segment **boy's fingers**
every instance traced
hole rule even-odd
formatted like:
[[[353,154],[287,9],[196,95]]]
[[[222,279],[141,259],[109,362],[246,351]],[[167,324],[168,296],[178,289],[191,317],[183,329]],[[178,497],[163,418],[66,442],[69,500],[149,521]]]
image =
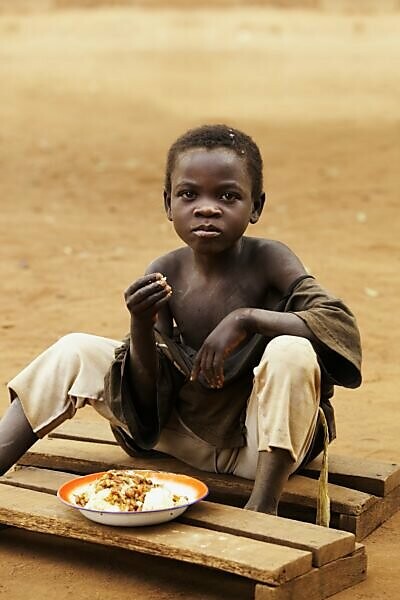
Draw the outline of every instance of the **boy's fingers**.
[[[169,300],[170,294],[162,298],[155,303],[153,307],[155,309],[155,313],[156,312]]]
[[[210,366],[209,353],[206,348],[202,355],[201,366],[201,371],[209,384],[211,383],[210,380],[210,376],[209,372]]]
[[[223,386],[224,377],[223,370],[223,355],[219,353],[220,354],[216,353],[214,357],[213,367],[214,377],[216,384],[217,387],[220,388]]]
[[[125,297],[133,294],[142,288],[150,284],[158,282],[166,282],[166,278],[160,273],[152,273],[144,276],[134,281],[133,283],[129,285],[125,292]]]
[[[197,380],[198,377],[200,372],[201,352],[201,348],[200,350],[195,357],[194,361],[191,374],[190,376],[190,380],[193,381]]]
[[[157,294],[159,292],[163,292],[168,291],[171,289],[168,285],[163,283],[159,280],[149,284],[143,287],[138,290],[133,294],[132,293],[132,298],[135,298],[136,302],[140,302],[153,294]]]
[[[201,365],[201,369],[210,387],[215,387],[216,385],[213,368],[214,352],[210,350],[206,350],[203,355]]]
[[[153,273],[141,277],[136,280],[129,285],[126,292],[131,294],[143,287],[158,280],[161,280],[162,276],[160,273]]]
[[[147,285],[139,289],[135,292],[127,297],[127,302],[134,304],[139,304],[143,301],[152,296],[160,292],[164,292],[163,293],[172,291],[169,285],[163,283],[159,280]]]
[[[197,380],[201,372],[202,373],[208,385],[213,388],[219,388],[223,387],[224,378],[223,367],[224,360],[223,358],[223,354],[215,352],[203,346],[198,352],[195,358],[190,378],[191,382]]]
[[[151,308],[154,308],[157,303],[162,300],[168,300],[171,294],[167,289],[163,289],[158,291],[153,292],[150,296],[146,297],[139,302],[128,302],[128,308],[136,314],[140,314],[146,311]]]

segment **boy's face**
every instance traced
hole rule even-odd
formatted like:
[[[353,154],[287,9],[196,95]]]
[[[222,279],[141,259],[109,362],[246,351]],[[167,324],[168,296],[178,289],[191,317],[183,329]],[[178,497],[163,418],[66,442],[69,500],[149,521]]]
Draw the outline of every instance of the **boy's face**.
[[[178,155],[171,177],[171,194],[164,193],[167,216],[173,222],[176,232],[183,241],[195,251],[206,252],[220,252],[230,248],[240,239],[250,222],[255,223],[261,214],[264,200],[264,195],[255,203],[252,197],[252,183],[248,170],[246,160],[241,158],[232,150],[223,147],[210,150],[203,148],[190,149]]]

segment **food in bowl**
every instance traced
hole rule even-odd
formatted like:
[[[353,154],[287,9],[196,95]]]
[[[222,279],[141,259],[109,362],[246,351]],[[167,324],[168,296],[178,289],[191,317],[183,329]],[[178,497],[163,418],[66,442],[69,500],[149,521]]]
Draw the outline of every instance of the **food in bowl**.
[[[166,484],[154,482],[151,477],[144,472],[139,473],[133,470],[109,470],[94,481],[90,483],[79,493],[74,495],[74,500],[77,505],[86,509],[101,511],[118,512],[136,512],[160,510],[186,505],[189,500],[187,496],[177,494],[172,492]]]

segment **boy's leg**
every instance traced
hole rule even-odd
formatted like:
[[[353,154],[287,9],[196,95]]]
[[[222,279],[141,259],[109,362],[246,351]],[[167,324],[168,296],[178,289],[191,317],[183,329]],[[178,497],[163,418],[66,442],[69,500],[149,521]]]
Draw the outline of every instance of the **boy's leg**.
[[[0,422],[0,473],[4,473],[39,438],[44,436],[68,418],[72,417],[78,408],[90,402],[101,412],[104,377],[114,357],[114,350],[121,342],[97,336],[77,333],[66,335],[40,355],[13,379],[8,384],[10,396],[12,403]]]
[[[246,419],[247,445],[239,451],[235,467],[233,471],[235,475],[255,480],[254,487],[246,508],[263,512],[276,513],[279,499],[288,478],[300,465],[312,442],[318,417],[320,386],[320,371],[315,352],[307,339],[295,336],[279,336],[269,343],[259,364],[255,371],[255,382],[248,406]]]
[[[0,422],[0,474],[4,473],[17,462],[17,460],[39,439],[33,431],[25,415],[18,398],[15,398],[4,416]]]
[[[276,515],[280,497],[292,471],[293,461],[288,451],[277,448],[271,448],[270,452],[264,451],[259,451],[255,477],[254,486],[250,497],[244,508],[264,513]]]

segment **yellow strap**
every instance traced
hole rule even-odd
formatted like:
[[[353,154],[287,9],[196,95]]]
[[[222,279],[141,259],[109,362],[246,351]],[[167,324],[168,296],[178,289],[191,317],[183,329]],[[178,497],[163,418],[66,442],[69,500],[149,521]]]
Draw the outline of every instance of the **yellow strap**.
[[[320,406],[319,411],[324,431],[324,444],[322,458],[322,462],[318,486],[317,511],[316,521],[317,525],[329,527],[330,517],[330,499],[328,493],[328,454],[329,436],[327,423],[324,412]]]

